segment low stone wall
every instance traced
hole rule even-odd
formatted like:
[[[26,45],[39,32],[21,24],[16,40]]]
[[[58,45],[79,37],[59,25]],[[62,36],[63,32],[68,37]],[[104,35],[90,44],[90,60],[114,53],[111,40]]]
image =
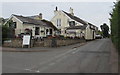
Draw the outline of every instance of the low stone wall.
[[[44,42],[44,46],[47,47],[55,47],[62,46],[71,45],[72,44],[85,42],[85,40],[81,39],[46,39]]]
[[[5,47],[9,47],[18,48],[22,47],[22,39],[10,39],[12,40],[4,41],[3,46]]]
[[[45,39],[44,42],[44,46],[47,47],[51,47],[52,43],[52,40],[50,39]]]
[[[72,44],[85,42],[85,40],[83,39],[55,39],[51,38],[53,39],[44,39],[44,41],[42,41],[36,40],[38,41],[32,40],[31,43],[31,47],[55,47],[62,46],[71,45]],[[11,39],[11,41],[8,41],[4,42],[3,46],[6,47],[20,48],[22,48],[22,39]]]
[[[20,48],[22,48],[22,41],[24,40],[16,38],[15,39],[11,39],[7,41],[4,41],[4,42],[2,46],[5,47]],[[33,47],[33,43],[34,43],[32,39],[31,43],[31,47]]]
[[[33,47],[44,47],[44,41],[39,41],[41,40],[35,41],[34,39]]]
[[[77,43],[85,42],[85,40],[76,39],[78,40],[72,39],[74,40],[57,40],[57,46],[62,46],[69,45]]]

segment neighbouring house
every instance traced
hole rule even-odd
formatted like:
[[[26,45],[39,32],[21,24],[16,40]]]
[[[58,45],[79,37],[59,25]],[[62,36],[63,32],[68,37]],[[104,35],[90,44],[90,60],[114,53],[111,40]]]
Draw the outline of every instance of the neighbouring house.
[[[60,30],[60,33],[58,34],[65,36],[66,37],[70,36],[68,37],[79,37],[79,38],[83,37],[87,40],[90,40],[95,39],[95,36],[97,32],[98,29],[99,28],[94,25],[86,21],[85,21],[74,15],[73,8],[72,10],[71,6],[69,11],[71,12],[68,13],[62,10],[58,10],[57,6],[56,9],[54,11],[54,15],[52,19],[51,20],[51,21],[55,26],[56,27]]]
[[[15,32],[15,36],[17,36],[17,38],[20,34],[24,34],[25,32],[25,30],[31,30],[32,34],[32,36],[36,38],[37,37],[47,37],[49,35],[54,36],[55,35],[55,31],[57,31],[57,29],[53,24],[53,23],[47,20],[43,19],[42,18],[42,14],[41,14],[34,16],[25,17],[20,15],[16,15],[12,14],[10,18],[3,24],[5,25],[8,21],[12,20],[13,22],[13,26],[15,30],[14,34]]]

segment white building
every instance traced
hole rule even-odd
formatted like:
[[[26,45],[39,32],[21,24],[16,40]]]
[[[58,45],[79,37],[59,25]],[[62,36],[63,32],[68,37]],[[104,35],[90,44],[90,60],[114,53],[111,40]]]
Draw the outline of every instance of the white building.
[[[48,35],[54,36],[55,29],[56,30],[58,29],[49,21],[42,19],[42,14],[35,16],[26,17],[19,15],[11,15],[11,16],[5,23],[6,25],[8,21],[9,22],[11,19],[13,21],[14,25],[15,33],[14,31],[15,35],[16,36],[17,36],[24,33],[26,29],[28,29],[32,31],[32,36],[35,37],[46,37]]]
[[[51,20],[51,21],[55,27],[56,27],[62,32],[60,34],[66,37],[69,37],[67,36],[72,37],[81,37],[79,38],[83,37],[87,40],[90,40],[95,39],[95,36],[98,29],[99,28],[94,25],[86,21],[85,21],[74,15],[74,14],[73,10],[70,6],[69,13],[66,12],[62,10],[58,10],[57,6],[56,9],[54,11],[54,15],[52,19]]]

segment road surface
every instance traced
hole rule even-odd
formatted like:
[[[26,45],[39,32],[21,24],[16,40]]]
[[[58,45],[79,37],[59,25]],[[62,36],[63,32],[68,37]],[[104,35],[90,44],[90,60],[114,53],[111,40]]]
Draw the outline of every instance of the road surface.
[[[62,48],[56,48],[56,49],[39,52],[3,52],[3,58],[2,56],[3,62],[2,60],[3,64],[2,70],[3,68],[3,73],[116,73],[118,72],[118,67],[114,67],[114,72],[112,70],[113,68],[111,64],[111,43],[110,39],[98,39],[100,40],[95,40],[90,42],[86,42],[88,43],[82,46],[71,47],[67,46]],[[115,66],[117,65],[115,64],[114,64]]]

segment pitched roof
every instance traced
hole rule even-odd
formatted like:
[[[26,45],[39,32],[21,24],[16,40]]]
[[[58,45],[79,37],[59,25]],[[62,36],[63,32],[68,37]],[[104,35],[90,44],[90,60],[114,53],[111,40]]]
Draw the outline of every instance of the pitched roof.
[[[72,15],[71,14],[64,11],[63,12],[72,19],[78,22],[83,24],[83,26],[73,26],[66,29],[82,29],[82,30],[86,28],[88,24],[89,25],[90,25],[90,28],[96,30],[95,29],[96,26],[88,22],[83,20],[76,16]],[[92,28],[91,27],[92,25],[94,27]]]
[[[46,24],[50,26],[48,27],[51,27],[55,29],[55,30],[59,30],[53,25],[53,23],[47,20],[44,19],[40,21],[47,23]]]
[[[38,20],[27,17],[16,15],[13,16],[17,17],[21,22],[22,20],[23,24],[30,24],[39,25],[47,27],[51,27],[55,29],[57,29],[50,21],[44,20]]]
[[[63,12],[72,19],[78,22],[84,24],[82,25],[87,25],[87,23],[83,20],[76,16],[70,14],[64,11]]]
[[[24,23],[30,24],[41,25],[45,25],[45,23],[44,23],[40,20],[38,20],[27,17],[17,15],[13,15],[16,17],[21,21]]]

